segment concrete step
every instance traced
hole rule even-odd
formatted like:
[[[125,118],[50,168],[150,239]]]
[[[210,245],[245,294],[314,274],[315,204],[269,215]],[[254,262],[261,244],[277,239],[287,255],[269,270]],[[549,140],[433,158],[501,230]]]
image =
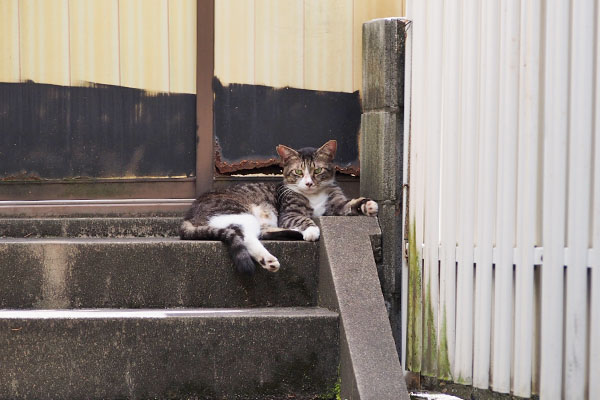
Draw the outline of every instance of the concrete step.
[[[117,238],[128,237],[164,237],[179,236],[178,230],[183,218],[175,217],[150,217],[136,218],[114,217],[78,218],[68,218],[0,218],[0,237],[30,238],[51,237],[113,237]]]
[[[0,361],[3,371],[0,375],[0,398],[12,399],[135,398],[187,398],[235,399],[288,398],[289,393],[301,398],[312,398],[330,391],[336,382],[339,359],[338,314],[319,308],[261,308],[257,309],[148,310],[62,310],[0,311]]]
[[[274,274],[259,267],[253,277],[242,276],[235,271],[225,247],[220,241],[184,241],[174,238],[124,238],[17,239],[9,238],[0,240],[0,309],[113,308],[224,307],[301,306],[315,306],[317,302],[318,244],[301,241],[265,241],[265,247],[280,260],[281,269]]]

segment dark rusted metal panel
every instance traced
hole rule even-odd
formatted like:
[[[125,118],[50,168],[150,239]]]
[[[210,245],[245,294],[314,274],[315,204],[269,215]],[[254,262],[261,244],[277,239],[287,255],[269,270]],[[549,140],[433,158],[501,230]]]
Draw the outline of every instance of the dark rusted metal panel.
[[[259,85],[237,84],[222,85],[216,77],[213,84],[215,97],[214,104],[215,135],[217,144],[215,150],[215,163],[219,172],[226,173],[275,165],[280,162],[274,148],[279,144],[284,144],[294,148],[309,147],[319,147],[331,138],[339,141],[336,161],[339,171],[358,174],[358,138],[361,116],[361,106],[358,92],[351,93],[320,91],[290,88],[277,88]]]
[[[213,147],[214,138],[213,129],[213,97],[212,82],[214,71],[214,0],[197,0],[197,64],[196,68],[197,74],[196,82],[197,86],[196,116],[197,120],[196,147],[196,195],[211,190],[214,174]]]
[[[0,180],[28,179],[69,179],[81,177],[100,178],[194,176],[195,172],[195,147],[196,103],[194,94],[150,93],[144,90],[108,85],[95,84],[87,87],[70,87],[27,82],[23,83],[0,83]]]

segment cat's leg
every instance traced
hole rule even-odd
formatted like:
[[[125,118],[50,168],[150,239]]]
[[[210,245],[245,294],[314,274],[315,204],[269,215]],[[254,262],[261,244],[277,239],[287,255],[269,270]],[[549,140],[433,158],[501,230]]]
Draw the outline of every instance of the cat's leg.
[[[303,234],[297,230],[281,228],[277,227],[265,226],[261,226],[261,232],[260,239],[267,240],[303,240]]]
[[[289,229],[281,228],[277,226],[278,219],[276,211],[272,205],[263,203],[263,204],[254,205],[250,208],[252,213],[258,220],[260,224],[260,239],[267,240],[302,240],[302,236],[298,231]]]
[[[350,213],[345,215],[357,215],[376,216],[378,213],[378,203],[368,198],[362,197],[361,197],[348,201],[346,208],[349,209]]]
[[[280,227],[297,231],[301,233],[304,241],[315,241],[319,239],[320,235],[320,231],[312,219],[302,213],[294,211],[288,211],[281,214],[279,220]]]
[[[330,193],[328,205],[324,215],[333,216],[337,215],[342,216],[361,215],[376,216],[378,212],[378,204],[369,198],[361,197],[354,199],[348,200],[340,188],[337,188]]]
[[[251,257],[256,261],[264,268],[269,271],[274,272],[279,269],[280,264],[276,257],[269,253],[259,240],[261,230],[259,221],[254,215],[248,214],[232,214],[230,215],[221,215],[213,217],[209,220],[209,225],[214,227],[223,228],[236,225],[239,227],[243,236],[243,242]]]

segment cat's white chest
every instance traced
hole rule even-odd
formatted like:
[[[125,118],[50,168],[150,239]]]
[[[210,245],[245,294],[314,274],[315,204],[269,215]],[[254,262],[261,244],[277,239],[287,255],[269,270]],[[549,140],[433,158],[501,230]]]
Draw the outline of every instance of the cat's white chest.
[[[311,207],[313,210],[313,217],[319,217],[324,215],[327,206],[327,202],[329,195],[326,191],[324,191],[313,195],[307,196]]]

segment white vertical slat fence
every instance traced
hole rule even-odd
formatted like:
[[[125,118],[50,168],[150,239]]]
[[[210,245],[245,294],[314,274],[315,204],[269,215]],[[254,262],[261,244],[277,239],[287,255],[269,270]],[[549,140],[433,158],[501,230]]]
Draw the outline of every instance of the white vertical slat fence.
[[[493,390],[503,393],[510,393],[510,386],[513,338],[513,250],[515,243],[516,205],[516,164],[518,123],[519,63],[520,13],[519,0],[501,1],[501,20],[499,66],[499,84],[500,88],[499,101],[497,212],[502,218],[496,217],[496,247],[494,291],[493,329],[491,379],[490,385]]]
[[[589,233],[591,185],[593,110],[594,54],[594,28],[595,6],[599,2],[592,0],[572,1],[571,12],[572,16],[571,27],[570,87],[569,128],[568,200],[567,217],[568,222],[567,237],[568,257],[565,315],[565,392],[574,398],[583,398],[585,393],[586,375],[581,367],[587,365],[587,336],[588,332],[587,293],[587,260],[589,241]]]
[[[479,99],[481,108],[478,128],[480,135],[478,154],[485,154],[485,157],[478,157],[478,178],[477,231],[475,247],[476,280],[475,285],[475,313],[474,340],[473,385],[479,388],[487,388],[489,383],[489,368],[491,356],[490,339],[491,335],[492,297],[488,294],[492,293],[494,235],[496,207],[497,145],[498,127],[499,87],[499,65],[497,61],[500,45],[500,14],[499,1],[482,2],[481,21],[481,54],[480,63],[481,79]]]
[[[424,254],[424,277],[425,313],[423,330],[427,333],[424,340],[424,358],[423,369],[437,375],[438,368],[437,339],[439,335],[439,320],[433,316],[439,316],[439,287],[438,252],[439,222],[439,185],[427,185],[425,189],[425,208],[430,211],[424,215],[425,234],[424,241],[427,250]],[[430,118],[427,118],[425,127],[428,140],[425,157],[427,164],[425,182],[439,182],[440,170],[440,163],[439,159],[440,149],[441,103],[441,71],[438,66],[441,62],[442,54],[439,50],[442,37],[442,0],[427,0],[427,11],[432,23],[427,25],[427,34],[426,51],[427,63],[425,87],[425,97],[433,100],[427,103],[427,108],[431,113]]]
[[[561,399],[561,391],[563,356],[562,348],[563,338],[563,328],[564,246],[566,234],[565,218],[557,218],[565,213],[566,208],[567,160],[568,126],[569,40],[569,3],[562,0],[550,0],[547,4],[546,24],[545,66],[544,87],[546,91],[544,121],[544,160],[553,160],[546,164],[543,173],[543,238],[546,246],[542,266],[542,286],[546,289],[542,292],[541,329],[545,334],[541,336],[541,357],[540,364],[545,366],[540,375],[540,396],[545,399]]]
[[[594,143],[593,198],[593,221],[592,250],[590,256],[592,262],[588,262],[592,267],[591,273],[592,277],[591,289],[590,326],[589,340],[590,346],[590,356],[588,376],[589,387],[588,394],[600,393],[600,379],[597,378],[600,373],[600,340],[592,339],[600,337],[600,212],[596,211],[600,209],[600,162],[597,157],[600,157],[600,78],[597,71],[600,64],[600,38],[596,37],[596,53],[595,65],[596,73],[594,121],[594,128],[593,137]],[[596,8],[596,22],[600,17],[600,7]],[[598,36],[598,28],[596,30]]]
[[[443,20],[442,63],[442,93],[440,97],[442,101],[441,144],[441,182],[440,211],[440,235],[442,239],[440,249],[440,336],[440,345],[438,351],[441,369],[437,375],[449,380],[452,375],[452,369],[455,359],[454,345],[456,336],[456,276],[457,200],[459,133],[459,107],[458,88],[460,84],[459,71],[460,66],[459,41],[462,4],[453,0],[444,0]]]
[[[411,372],[526,398],[538,393],[542,399],[595,399],[600,391],[600,4],[596,0],[408,0],[407,17],[412,20],[407,59],[410,66],[406,84],[409,119],[405,125],[408,148],[408,259],[404,268],[405,302],[404,366]]]
[[[460,74],[461,107],[459,114],[459,127],[460,143],[459,147],[458,224],[456,321],[456,344],[454,370],[455,379],[459,382],[468,384],[472,382],[473,336],[473,312],[474,244],[476,208],[476,177],[477,155],[478,137],[479,87],[479,70],[480,34],[479,36],[481,2],[477,0],[462,0],[462,9],[461,34],[458,38],[462,43]]]

